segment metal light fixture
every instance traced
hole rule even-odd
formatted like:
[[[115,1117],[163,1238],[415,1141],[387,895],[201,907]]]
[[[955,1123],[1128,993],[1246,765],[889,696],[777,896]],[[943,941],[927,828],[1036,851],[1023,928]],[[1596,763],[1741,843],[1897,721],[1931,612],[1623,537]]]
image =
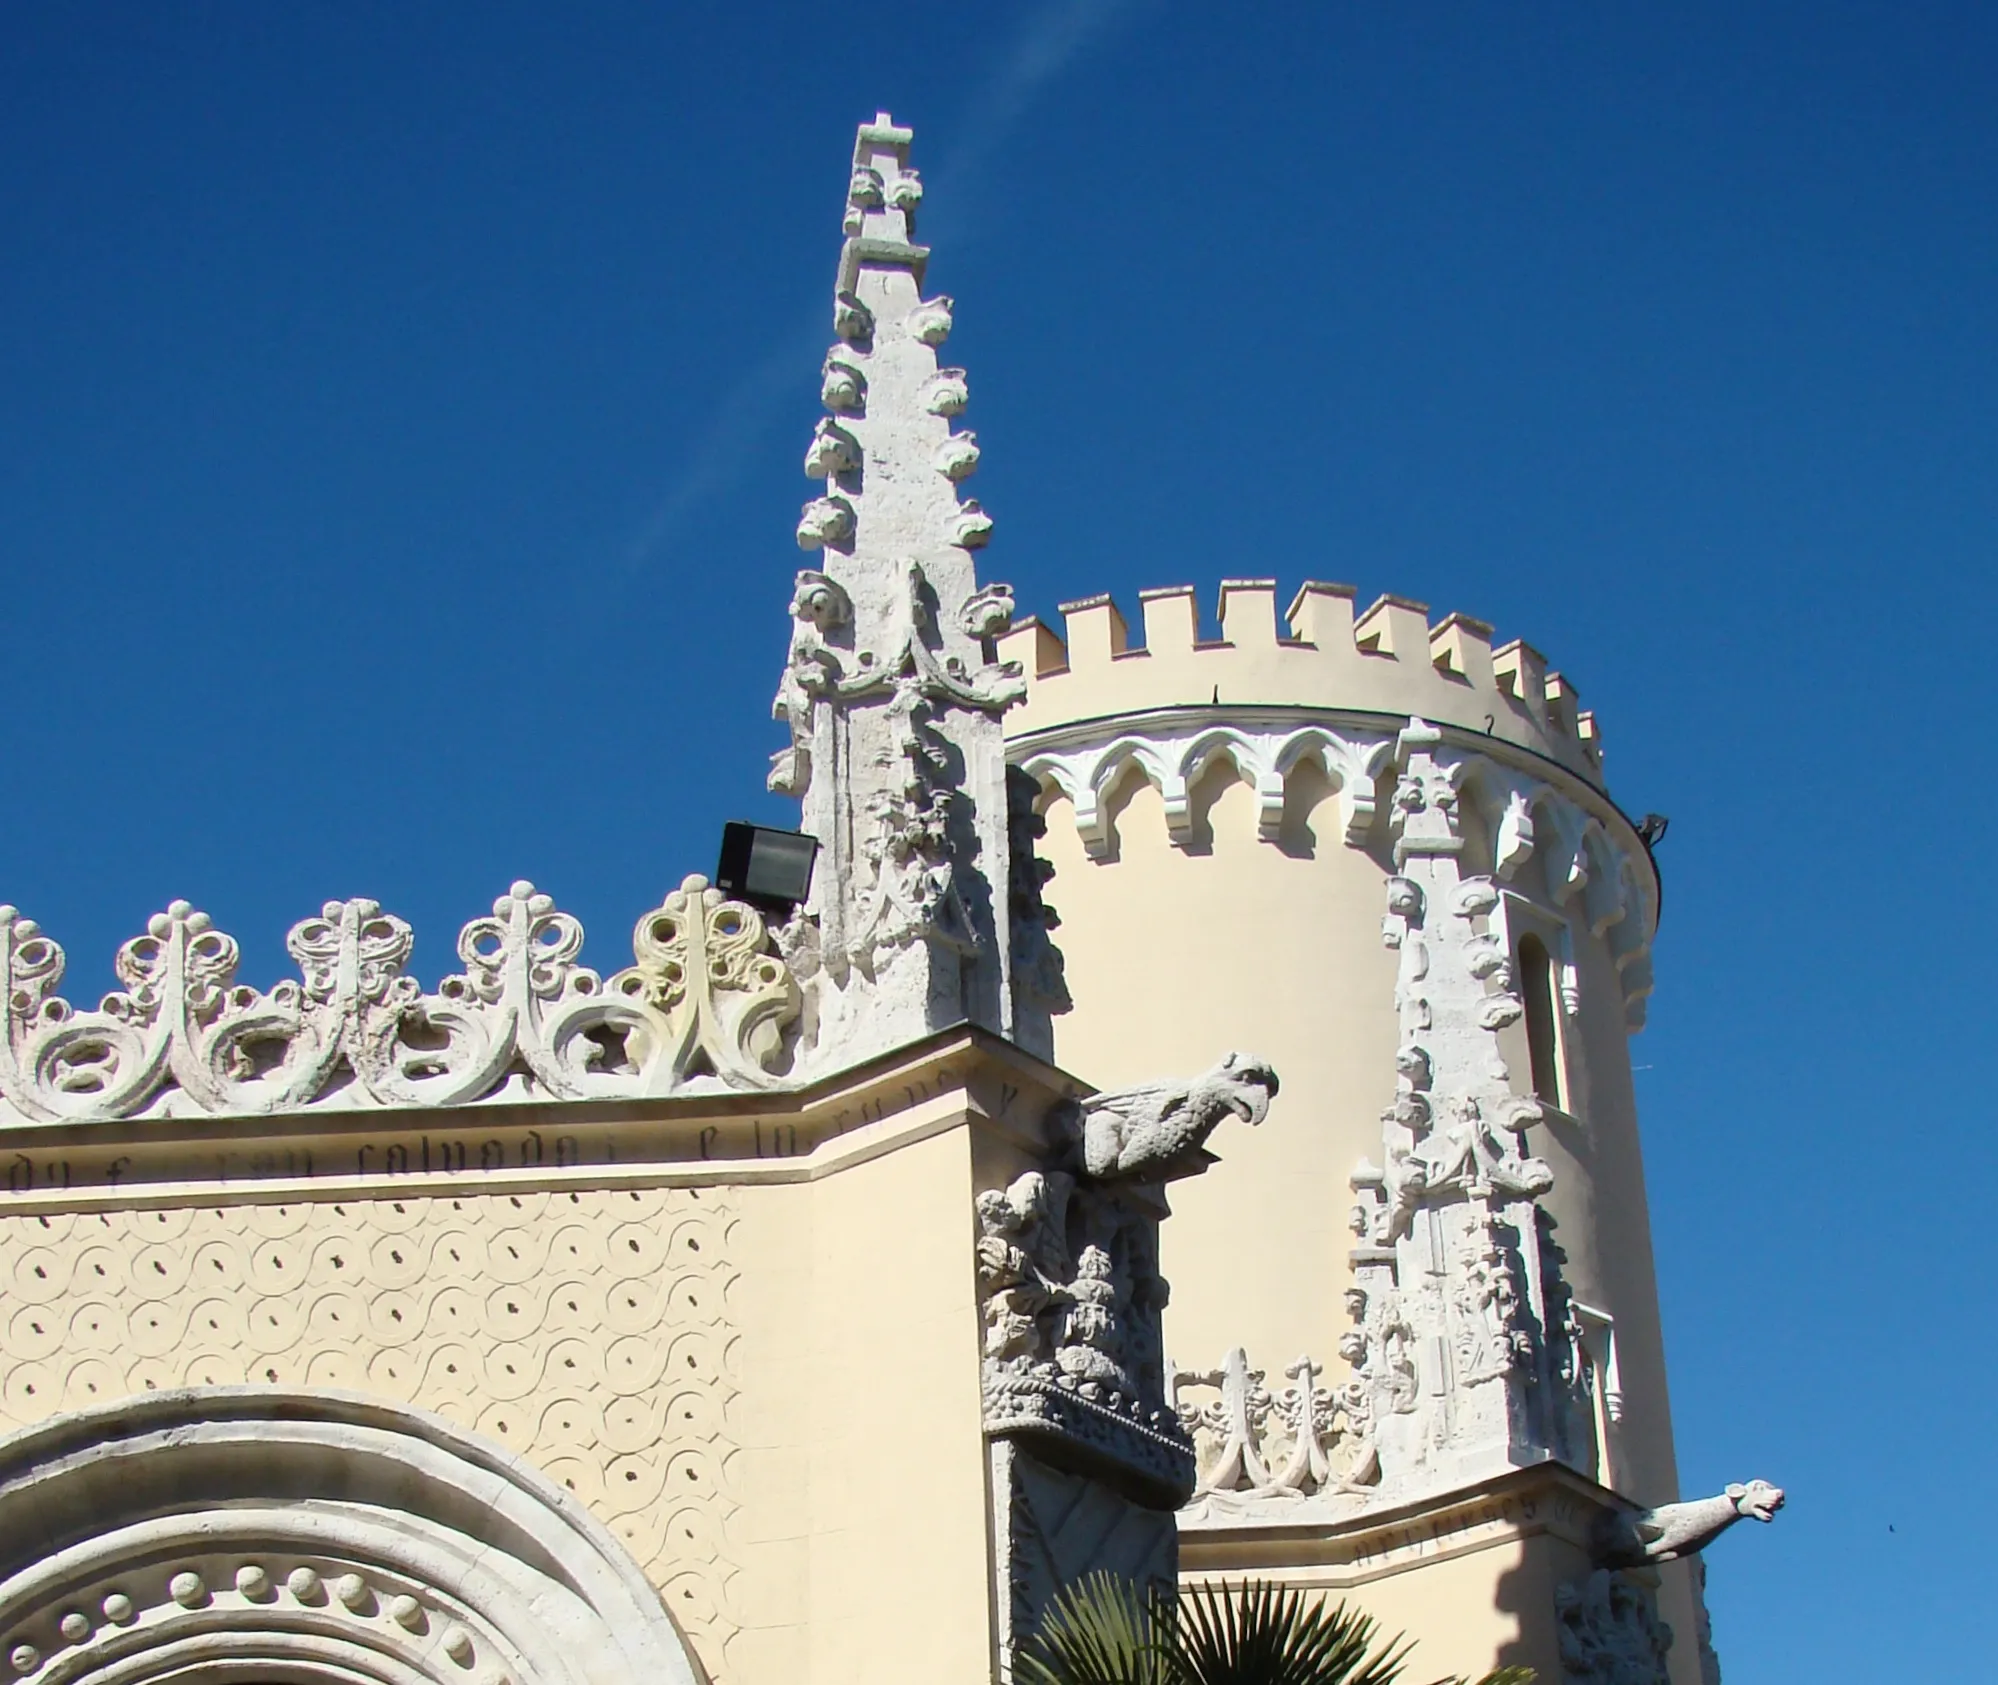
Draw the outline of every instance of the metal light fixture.
[[[736,821],[725,823],[715,883],[724,893],[764,911],[785,917],[808,896],[819,843],[813,836]]]

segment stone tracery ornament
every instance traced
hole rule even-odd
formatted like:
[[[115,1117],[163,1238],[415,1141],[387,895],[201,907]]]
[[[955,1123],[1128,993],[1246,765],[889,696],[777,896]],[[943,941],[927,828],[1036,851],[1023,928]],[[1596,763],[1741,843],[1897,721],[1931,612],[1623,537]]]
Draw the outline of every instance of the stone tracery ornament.
[[[796,981],[773,947],[760,914],[691,878],[639,926],[638,965],[605,987],[580,961],[582,927],[530,884],[519,882],[459,934],[461,971],[428,994],[404,970],[414,939],[409,926],[370,899],[330,902],[286,937],[302,975],[264,992],[235,983],[238,945],[186,902],[174,902],[120,949],[114,966],[125,987],[86,1011],[56,995],[65,965],[61,949],[12,907],[0,910],[0,1097],[20,1118],[42,1122],[189,1113],[264,1115],[322,1105],[422,1106],[464,1103],[507,1091],[550,1098],[658,1094],[707,1078],[732,1087],[769,1087],[783,1056],[784,1034],[800,1011]],[[675,992],[664,984],[665,955],[648,949],[651,934],[697,902],[706,912],[685,924],[704,957]]]

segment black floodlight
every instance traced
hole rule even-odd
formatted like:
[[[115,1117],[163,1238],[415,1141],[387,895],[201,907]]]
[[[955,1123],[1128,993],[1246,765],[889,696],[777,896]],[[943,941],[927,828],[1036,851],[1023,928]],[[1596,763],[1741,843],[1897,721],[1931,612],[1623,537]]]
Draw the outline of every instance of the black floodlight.
[[[809,834],[784,831],[737,821],[725,823],[716,878],[717,887],[730,896],[782,917],[807,898],[819,843]]]

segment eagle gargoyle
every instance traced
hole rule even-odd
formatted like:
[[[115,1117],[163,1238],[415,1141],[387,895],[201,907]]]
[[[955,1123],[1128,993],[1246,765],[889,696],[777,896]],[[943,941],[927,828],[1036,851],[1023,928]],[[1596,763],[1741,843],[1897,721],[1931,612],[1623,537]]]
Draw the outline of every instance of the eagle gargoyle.
[[[1062,1105],[1051,1121],[1067,1147],[1068,1168],[1094,1182],[1160,1183],[1199,1173],[1216,1160],[1203,1144],[1223,1119],[1232,1115],[1253,1126],[1261,1122],[1280,1084],[1268,1062],[1240,1053],[1231,1053],[1211,1070],[1189,1081],[1150,1084],[1101,1094]]]

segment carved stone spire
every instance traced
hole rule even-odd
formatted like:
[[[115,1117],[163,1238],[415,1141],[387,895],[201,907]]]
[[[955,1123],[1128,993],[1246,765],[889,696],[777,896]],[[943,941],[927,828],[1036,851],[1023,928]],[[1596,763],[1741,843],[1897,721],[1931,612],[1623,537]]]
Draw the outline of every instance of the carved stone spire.
[[[770,787],[801,797],[804,825],[823,845],[811,901],[785,941],[808,981],[807,1069],[845,1064],[965,1019],[1010,1036],[1044,1057],[1050,1050],[1049,1011],[1063,1008],[1058,959],[1044,943],[1034,863],[1010,858],[1032,827],[1009,824],[1001,715],[1025,693],[1018,664],[998,662],[994,642],[1011,624],[1011,590],[978,584],[971,554],[988,540],[993,521],[959,490],[979,460],[974,436],[952,427],[969,400],[965,372],[938,361],[953,322],[950,298],[922,296],[928,250],[913,242],[922,185],[908,162],[912,134],[883,113],[857,132],[821,394],[825,409],[803,462],[821,492],[803,507],[796,540],[816,564],[797,573],[790,657],[774,711],[791,726],[792,745],[774,757]],[[1014,945],[1035,962],[1015,976]],[[1011,893],[1024,878],[1034,893]]]

